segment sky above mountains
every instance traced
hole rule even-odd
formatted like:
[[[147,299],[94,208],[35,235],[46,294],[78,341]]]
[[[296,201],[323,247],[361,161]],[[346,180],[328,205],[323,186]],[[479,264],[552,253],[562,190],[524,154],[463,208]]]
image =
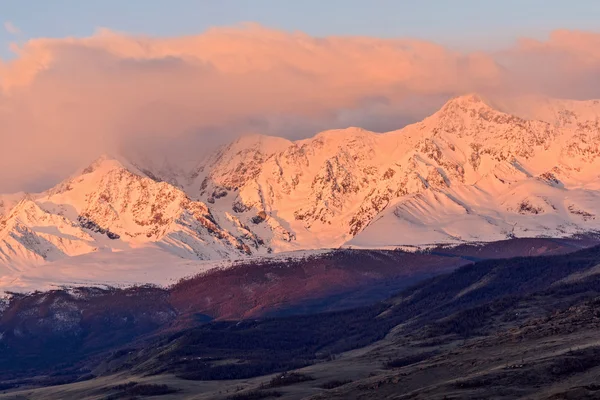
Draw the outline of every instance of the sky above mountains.
[[[600,7],[597,2],[529,1],[482,2],[465,0],[456,2],[424,1],[416,5],[401,1],[360,2],[356,1],[307,2],[249,1],[219,1],[78,2],[65,0],[47,3],[0,0],[0,16],[6,20],[0,41],[5,47],[0,59],[0,192],[43,190],[101,152],[133,151],[191,160],[216,141],[252,131],[298,139],[328,128],[358,126],[377,131],[396,129],[420,119],[434,111],[451,96],[477,91],[491,98],[530,94],[583,99],[600,98],[600,35],[592,32]]]
[[[458,0],[450,2],[439,0],[410,1],[406,0],[378,0],[374,2],[362,0],[315,0],[295,1],[263,0],[133,0],[125,2],[117,0],[82,2],[75,0],[56,0],[48,3],[35,0],[0,0],[0,16],[17,28],[19,40],[37,37],[89,36],[100,26],[117,31],[158,36],[175,36],[197,34],[213,26],[234,25],[250,21],[274,28],[291,31],[298,30],[314,36],[349,35],[388,37],[410,37],[434,41],[445,45],[472,49],[505,46],[522,36],[542,39],[556,28],[587,30],[598,29],[596,16],[600,14],[600,3],[593,0],[566,1],[562,0],[512,0],[496,1]],[[0,52],[0,58],[9,56],[6,44],[15,40],[15,29],[0,34],[0,38],[5,44]]]

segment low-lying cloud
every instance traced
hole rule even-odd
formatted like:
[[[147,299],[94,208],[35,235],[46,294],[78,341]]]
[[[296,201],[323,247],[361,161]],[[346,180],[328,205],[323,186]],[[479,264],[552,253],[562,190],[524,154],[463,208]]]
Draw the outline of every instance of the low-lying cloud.
[[[253,25],[229,28],[216,28],[195,36],[164,38],[134,36],[103,30],[88,38],[32,39],[17,49],[17,58],[0,63],[0,192],[43,189],[100,153],[122,151],[165,152],[166,156],[193,159],[209,144],[241,133],[254,132],[296,138],[308,136],[324,129],[354,125],[378,131],[395,129],[426,116],[451,96],[468,92],[478,92],[489,95],[542,94],[556,97],[587,98],[600,97],[600,34],[557,30],[545,41],[523,39],[505,51],[460,53],[430,42],[411,39],[383,39],[364,37],[312,37],[302,33],[287,33]]]

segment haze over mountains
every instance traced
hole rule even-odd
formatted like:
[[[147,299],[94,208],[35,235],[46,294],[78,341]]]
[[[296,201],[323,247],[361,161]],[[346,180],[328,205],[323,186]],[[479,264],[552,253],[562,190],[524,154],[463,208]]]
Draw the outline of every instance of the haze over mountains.
[[[492,105],[475,94],[453,98],[437,112],[423,121],[383,135],[356,128],[321,132],[312,138],[293,142],[282,138],[258,135],[241,137],[188,170],[120,157],[103,156],[53,188],[40,194],[3,195],[0,204],[0,285],[4,288],[34,288],[56,283],[154,282],[162,283],[215,266],[214,260],[262,256],[291,251],[331,249],[341,246],[363,248],[425,248],[435,245],[493,241],[516,237],[566,237],[600,231],[600,182],[598,174],[600,147],[600,102],[545,99],[519,115],[503,112],[511,107]]]

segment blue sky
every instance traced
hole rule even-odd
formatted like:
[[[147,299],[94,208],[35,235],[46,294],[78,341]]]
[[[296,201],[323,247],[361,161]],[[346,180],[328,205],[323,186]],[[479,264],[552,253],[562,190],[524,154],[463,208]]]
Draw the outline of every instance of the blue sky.
[[[0,23],[9,21],[21,32],[12,34],[3,29],[0,33],[0,57],[9,58],[8,44],[36,37],[86,36],[92,34],[97,27],[104,27],[119,31],[160,36],[199,33],[212,26],[231,25],[249,21],[257,22],[269,27],[290,30],[300,30],[313,35],[366,35],[382,37],[412,37],[431,40],[456,48],[472,49],[498,47],[509,44],[520,36],[543,38],[553,29],[562,28],[600,31],[600,1],[594,0],[334,0],[71,0],[0,0]]]

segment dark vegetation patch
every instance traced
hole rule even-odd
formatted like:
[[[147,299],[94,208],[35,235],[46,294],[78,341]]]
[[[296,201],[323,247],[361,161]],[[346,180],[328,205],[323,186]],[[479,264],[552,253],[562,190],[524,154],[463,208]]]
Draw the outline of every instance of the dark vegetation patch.
[[[17,388],[19,385],[15,383],[1,383],[0,386],[0,391],[3,391],[15,388]]]
[[[247,392],[239,393],[232,395],[227,398],[229,400],[260,400],[270,398],[278,398],[282,396],[282,393],[277,391],[272,391],[255,390]]]
[[[315,380],[312,376],[300,373],[294,372],[289,373],[285,372],[278,375],[271,379],[268,383],[264,384],[264,388],[274,388],[287,386],[295,384]]]
[[[591,347],[585,349],[577,350],[562,354],[545,361],[518,363],[520,364],[507,365],[503,370],[485,375],[461,379],[455,382],[454,386],[463,389],[473,389],[491,387],[499,387],[526,388],[546,386],[559,382],[574,375],[581,374],[600,366],[600,347]]]
[[[564,400],[597,399],[599,396],[600,386],[596,384],[589,384],[591,385],[576,386],[550,396],[547,400]]]
[[[353,382],[352,380],[346,380],[334,379],[329,381],[328,381],[321,385],[320,388],[329,390],[337,388]]]
[[[600,366],[600,347],[592,347],[583,349],[571,351],[563,356],[556,358],[546,369],[549,374],[556,377],[562,377],[585,372],[594,367]]]
[[[150,286],[143,286],[124,289],[79,288],[69,291],[59,290],[14,296],[0,317],[0,330],[3,334],[0,343],[0,376],[2,380],[17,379],[27,375],[34,371],[43,371],[58,384],[67,383],[77,380],[82,368],[77,362],[86,358],[123,345],[146,333],[152,332],[173,319],[175,312],[167,301],[167,294],[165,290]]]
[[[160,396],[177,392],[177,390],[165,384],[161,384],[139,383],[134,381],[114,386],[108,389],[111,391],[117,391],[105,397],[105,400],[114,400],[126,398],[135,398],[139,396],[149,397],[154,396]]]
[[[162,354],[159,357],[152,359],[154,353],[145,353],[133,361],[137,364],[153,365],[140,373],[151,373],[172,372],[185,379],[202,380],[227,379],[241,379],[299,368],[310,364],[317,360],[324,360],[334,354],[357,347],[361,347],[383,338],[395,322],[390,320],[374,318],[387,307],[380,304],[376,306],[349,311],[323,314],[252,321],[232,322],[216,322],[208,324],[176,334],[166,340],[156,351]],[[233,363],[213,362],[228,359],[237,359],[243,361]],[[151,363],[146,363],[147,357],[151,357]]]
[[[475,377],[473,378],[457,380],[454,385],[458,388],[463,389],[469,389],[480,388],[485,387],[490,385],[494,382],[492,378],[488,377]]]
[[[461,337],[471,337],[476,335],[485,334],[485,329],[494,317],[503,316],[510,310],[516,306],[521,298],[517,296],[507,296],[489,303],[464,310],[451,315],[447,318],[435,322],[428,326],[426,332],[426,337],[433,338],[448,335],[457,335]]]
[[[400,368],[418,363],[426,360],[438,354],[437,350],[436,351],[428,352],[416,354],[394,359],[389,361],[385,363],[385,367],[391,369],[396,368]]]
[[[269,361],[252,360],[248,363],[221,365],[213,366],[208,363],[203,364],[197,363],[187,363],[175,366],[177,373],[177,377],[188,380],[197,380],[201,381],[212,380],[222,380],[245,379],[268,374],[273,372],[289,370],[304,367],[311,364],[308,360],[295,360],[275,362]]]
[[[427,280],[400,294],[391,302],[400,302],[400,306],[394,309],[394,315],[403,320],[418,318],[413,327],[434,324],[431,329],[440,329],[434,335],[446,331],[469,335],[481,324],[477,322],[480,317],[485,319],[496,315],[510,307],[515,297],[521,297],[540,291],[569,294],[584,290],[596,292],[598,288],[595,282],[581,282],[552,286],[556,282],[570,275],[593,267],[600,259],[600,246],[566,255],[531,257],[520,257],[503,260],[488,260],[461,267],[452,273]],[[458,318],[450,319],[448,323],[443,321],[447,316],[463,312],[468,321],[462,322]],[[474,285],[478,286],[471,290],[465,291]],[[481,282],[485,284],[476,285]]]

